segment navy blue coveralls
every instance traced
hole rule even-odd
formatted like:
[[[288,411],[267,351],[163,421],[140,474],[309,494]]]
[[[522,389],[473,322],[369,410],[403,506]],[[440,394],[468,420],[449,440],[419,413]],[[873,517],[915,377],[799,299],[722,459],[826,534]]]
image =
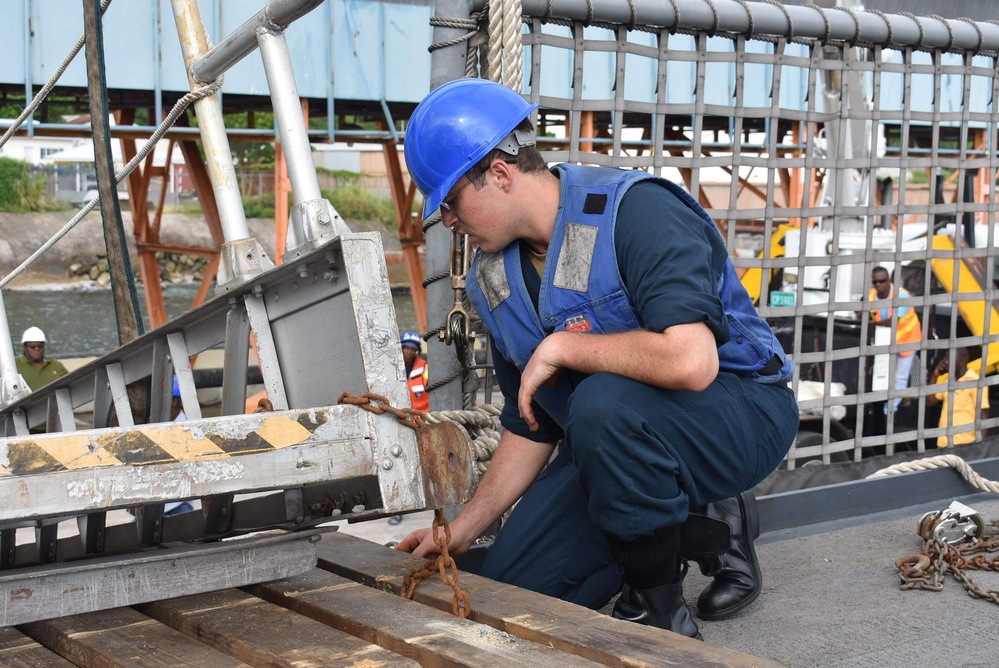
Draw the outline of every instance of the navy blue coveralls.
[[[685,521],[691,502],[704,504],[730,497],[754,486],[776,467],[789,448],[798,427],[798,408],[787,383],[794,370],[767,324],[758,315],[734,270],[718,230],[704,210],[677,185],[642,172],[562,165],[553,169],[560,179],[560,206],[541,279],[519,241],[494,254],[478,254],[468,280],[468,295],[492,337],[497,376],[506,401],[501,419],[504,428],[535,441],[555,443],[564,437],[563,447],[521,499],[490,551],[479,574],[594,608],[602,607],[621,588],[622,572],[609,553],[604,533],[631,542]],[[714,382],[702,392],[664,390],[608,372],[589,376],[563,369],[554,388],[539,388],[534,407],[541,429],[531,433],[516,409],[520,375],[540,341],[551,332],[566,330],[606,333],[644,328],[655,331],[690,322],[706,322],[719,344],[720,371]]]

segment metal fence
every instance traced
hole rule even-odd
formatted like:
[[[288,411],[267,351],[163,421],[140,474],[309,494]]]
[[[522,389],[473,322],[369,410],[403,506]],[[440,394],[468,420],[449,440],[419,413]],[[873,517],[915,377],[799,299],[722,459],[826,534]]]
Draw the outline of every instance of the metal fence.
[[[728,0],[694,0],[556,3],[526,0],[522,16],[522,81],[510,83],[540,105],[536,118],[540,142],[554,163],[563,161],[648,170],[683,184],[715,219],[746,287],[798,365],[793,383],[802,412],[802,432],[787,458],[788,469],[814,462],[858,461],[871,455],[937,448],[937,438],[958,439],[999,424],[996,419],[981,419],[983,404],[995,383],[999,322],[995,306],[996,151],[999,26],[989,23]],[[487,12],[471,12],[482,77],[519,57],[513,52],[492,52],[482,35],[498,7],[492,2]],[[929,381],[941,358],[955,369],[955,348],[967,348],[980,379]],[[890,334],[905,307],[915,309],[922,321],[922,342],[896,344]],[[867,305],[873,267],[887,267],[895,285],[910,292]],[[434,60],[434,83],[465,75],[452,57]],[[913,352],[916,360],[904,389],[894,387],[900,353]],[[877,307],[890,309],[892,328],[875,327],[868,314]],[[970,394],[976,421],[965,425],[955,410]],[[442,52],[465,47],[445,46],[458,30],[443,28],[434,33]],[[943,410],[931,397],[939,393],[946,399]]]

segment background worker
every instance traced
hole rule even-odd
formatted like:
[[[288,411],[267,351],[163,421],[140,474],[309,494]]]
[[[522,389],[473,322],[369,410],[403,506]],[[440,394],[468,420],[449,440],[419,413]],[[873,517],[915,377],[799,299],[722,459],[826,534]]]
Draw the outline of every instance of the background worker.
[[[429,395],[426,389],[429,379],[428,365],[420,355],[422,340],[419,334],[412,332],[405,332],[401,337],[401,343],[412,407],[418,411],[429,412]]]
[[[898,309],[897,329],[894,333],[894,344],[922,342],[922,329],[917,313],[911,306],[901,305]],[[892,299],[896,294],[895,287],[891,281],[886,267],[877,266],[872,271],[871,279],[872,287],[869,292],[868,301]],[[916,350],[906,350],[897,352],[896,359],[894,389],[902,389],[907,388]],[[870,311],[872,323],[880,327],[891,327],[893,306],[887,305]],[[897,294],[898,298],[910,298],[910,294],[906,289],[899,287]],[[897,396],[894,400],[894,409],[897,411],[902,398]],[[887,402],[884,410],[887,415]]]
[[[440,85],[417,106],[407,129],[407,164],[425,199],[424,217],[440,207],[444,226],[466,235],[479,248],[467,280],[469,298],[491,336],[497,377],[505,399],[502,437],[475,495],[451,524],[451,551],[461,555],[484,530],[520,499],[487,555],[479,574],[594,608],[600,608],[621,591],[614,615],[695,637],[700,635],[683,598],[684,531],[692,507],[726,500],[749,489],[775,468],[789,449],[798,427],[798,408],[787,383],[794,370],[766,322],[760,319],[736,274],[718,230],[702,208],[678,186],[644,172],[564,165],[548,170],[528,117],[535,108],[508,87],[471,77]],[[717,619],[745,607],[759,593],[757,576],[745,591],[731,580],[712,590],[706,599]],[[747,557],[759,527],[747,495],[730,507],[740,544],[732,553]],[[431,529],[421,529],[397,546],[420,556],[438,552]],[[758,575],[755,557],[745,568]]]
[[[24,353],[16,359],[16,365],[18,372],[33,391],[67,374],[69,370],[60,362],[45,356],[46,335],[39,327],[33,326],[24,330],[21,341]]]
[[[988,418],[990,405],[987,391],[981,393],[981,407],[979,412],[978,403],[979,387],[963,387],[927,395],[926,400],[927,406],[942,406],[938,426],[944,428],[950,426],[949,396],[953,395],[953,426],[974,425],[977,413],[982,421]],[[968,367],[969,355],[967,348],[960,347],[954,350],[955,360],[954,376],[958,382],[974,381],[979,379],[979,374],[973,369]],[[940,435],[937,440],[937,447],[943,448],[952,445],[962,445],[977,442],[982,436],[987,435],[987,431],[977,432],[972,429],[949,435]],[[940,383],[940,376],[949,373],[949,356],[945,355],[932,371],[929,381],[930,385]]]

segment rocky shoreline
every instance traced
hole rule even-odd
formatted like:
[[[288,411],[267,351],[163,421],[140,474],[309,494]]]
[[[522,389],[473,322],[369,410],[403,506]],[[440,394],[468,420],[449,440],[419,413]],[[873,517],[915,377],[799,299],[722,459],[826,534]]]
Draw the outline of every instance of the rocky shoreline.
[[[111,284],[100,213],[92,212],[10,283],[5,289],[107,288]],[[20,214],[0,213],[0,275],[7,275],[59,231],[74,214],[70,211],[36,214]],[[167,213],[162,216],[160,228],[160,242],[164,244],[210,247],[214,244],[204,217],[189,214]],[[158,257],[160,280],[164,283],[186,283],[201,281],[208,257],[188,254],[160,253]],[[347,220],[353,231],[375,231],[380,232],[385,249],[391,284],[405,283],[405,269],[401,270],[401,247],[395,233],[374,224]],[[257,239],[267,254],[274,258],[275,228],[273,219],[247,219],[247,225],[251,236]],[[141,281],[131,216],[128,211],[122,212],[129,253],[137,281]]]

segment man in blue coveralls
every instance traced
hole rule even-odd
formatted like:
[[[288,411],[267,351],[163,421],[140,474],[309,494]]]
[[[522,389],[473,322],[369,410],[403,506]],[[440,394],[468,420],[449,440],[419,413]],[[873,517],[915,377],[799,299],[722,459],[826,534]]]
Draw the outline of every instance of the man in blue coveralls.
[[[758,596],[761,576],[752,543],[759,531],[755,501],[748,491],[774,469],[787,452],[798,428],[798,408],[787,383],[794,369],[766,322],[759,318],[730,261],[719,232],[702,208],[677,185],[644,172],[561,164],[549,170],[537,147],[529,116],[536,107],[505,86],[478,79],[461,79],[436,88],[415,110],[407,130],[406,156],[409,172],[426,199],[424,217],[440,207],[444,225],[466,235],[479,249],[467,281],[468,296],[492,337],[497,377],[504,395],[502,439],[475,494],[451,526],[451,553],[460,554],[517,499],[521,499],[487,555],[479,574],[598,609],[620,591],[615,616],[700,638],[681,589],[687,559],[696,557],[712,581],[698,601],[699,617],[718,620],[742,609]],[[693,515],[710,515],[728,525],[723,544],[713,554],[697,553]],[[438,551],[429,529],[420,529],[398,546],[421,557]]]

